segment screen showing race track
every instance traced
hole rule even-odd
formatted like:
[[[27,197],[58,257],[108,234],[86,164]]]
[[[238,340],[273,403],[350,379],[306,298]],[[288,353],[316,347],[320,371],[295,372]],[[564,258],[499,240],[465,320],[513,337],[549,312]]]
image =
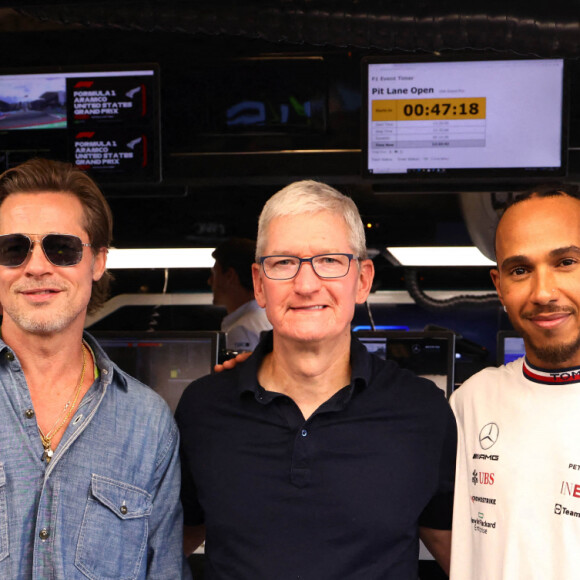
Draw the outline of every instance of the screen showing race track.
[[[11,74],[0,74],[0,150],[5,151],[8,159],[12,156],[19,160],[29,152],[33,155],[48,156],[68,160],[89,171],[100,181],[135,181],[154,182],[160,180],[158,74],[155,65],[114,70],[90,70],[52,71]]]
[[[454,170],[538,170],[557,173],[563,171],[564,83],[564,64],[562,59],[441,62],[369,62],[367,69],[367,95],[366,170],[368,175],[425,174],[432,176],[453,174]]]

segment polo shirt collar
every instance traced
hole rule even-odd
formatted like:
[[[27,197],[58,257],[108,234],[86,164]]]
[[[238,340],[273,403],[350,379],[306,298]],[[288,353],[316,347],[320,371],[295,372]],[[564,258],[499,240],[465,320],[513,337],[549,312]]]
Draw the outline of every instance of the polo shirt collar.
[[[266,404],[280,394],[265,390],[260,386],[257,379],[259,369],[263,358],[273,350],[273,331],[269,331],[257,346],[253,353],[239,368],[239,395],[248,392],[254,393],[257,399]],[[350,355],[351,359],[351,381],[348,391],[344,398],[345,405],[351,398],[354,390],[365,388],[370,382],[372,374],[372,358],[367,351],[365,346],[351,333]]]
[[[551,385],[562,384],[576,384],[580,383],[580,367],[571,367],[560,369],[545,369],[535,366],[524,357],[522,368],[523,375],[529,380],[541,384]]]

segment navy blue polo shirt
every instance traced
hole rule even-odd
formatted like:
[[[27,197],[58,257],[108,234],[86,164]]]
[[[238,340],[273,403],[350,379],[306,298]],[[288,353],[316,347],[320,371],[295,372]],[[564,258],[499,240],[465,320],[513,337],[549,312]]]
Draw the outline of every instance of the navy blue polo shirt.
[[[370,354],[355,337],[351,343],[352,381],[305,419],[294,401],[285,395],[265,390],[257,383],[257,373],[263,356],[272,349],[271,332],[246,362],[229,371],[199,379],[187,388],[175,414],[182,436],[182,494],[186,525],[206,524],[206,575],[208,579],[254,580],[417,579],[419,525],[450,530],[456,446],[456,423],[442,391],[434,383]]]

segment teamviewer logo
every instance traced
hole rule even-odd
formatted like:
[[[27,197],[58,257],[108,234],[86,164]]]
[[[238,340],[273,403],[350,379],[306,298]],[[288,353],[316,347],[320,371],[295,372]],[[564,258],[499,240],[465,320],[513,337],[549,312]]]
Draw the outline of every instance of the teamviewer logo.
[[[561,504],[555,504],[555,506],[554,513],[560,515],[561,515],[562,511],[562,507]]]

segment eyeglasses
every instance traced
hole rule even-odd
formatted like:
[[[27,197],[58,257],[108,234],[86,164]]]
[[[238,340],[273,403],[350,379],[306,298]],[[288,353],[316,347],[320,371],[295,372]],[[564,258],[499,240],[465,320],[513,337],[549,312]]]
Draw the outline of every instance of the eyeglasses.
[[[298,273],[302,264],[306,262],[310,263],[317,276],[324,279],[340,278],[347,275],[350,268],[350,264],[353,259],[357,259],[353,254],[343,253],[326,254],[316,255],[309,258],[300,258],[295,256],[279,255],[264,256],[259,259],[265,274],[269,279],[276,280],[288,280],[294,278]]]
[[[39,240],[33,240],[29,235],[18,233],[14,234],[0,235],[0,265],[8,267],[19,267],[25,262],[35,243],[40,243],[47,260],[54,265],[62,267],[74,266],[82,260],[83,252],[83,247],[91,247],[90,243],[83,243],[79,237],[73,235],[52,233],[41,236]]]

